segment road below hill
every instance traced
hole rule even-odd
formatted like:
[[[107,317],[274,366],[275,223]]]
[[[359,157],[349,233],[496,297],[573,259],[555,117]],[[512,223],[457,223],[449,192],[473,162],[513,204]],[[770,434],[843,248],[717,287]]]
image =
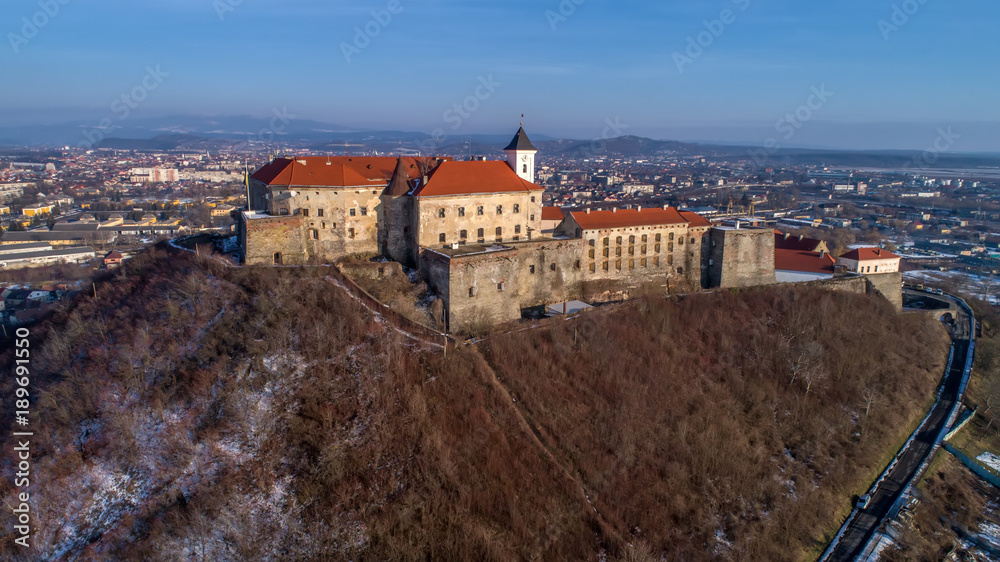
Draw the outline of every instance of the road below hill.
[[[855,511],[846,523],[838,541],[820,560],[843,561],[855,560],[860,556],[869,540],[889,513],[893,505],[913,479],[932,451],[956,404],[961,398],[963,376],[972,359],[968,354],[970,341],[967,337],[968,329],[958,328],[956,337],[967,339],[953,339],[954,355],[945,377],[941,397],[912,440],[899,455],[895,464],[873,493],[867,507]],[[960,315],[957,324],[960,328],[971,322],[967,313],[959,308]]]

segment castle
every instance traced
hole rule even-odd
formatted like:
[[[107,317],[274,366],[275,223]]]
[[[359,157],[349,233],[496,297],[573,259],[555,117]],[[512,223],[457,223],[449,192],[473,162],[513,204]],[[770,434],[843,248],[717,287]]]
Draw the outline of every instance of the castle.
[[[330,262],[349,255],[381,256],[418,270],[445,305],[445,322],[450,331],[462,331],[520,318],[524,309],[572,299],[612,300],[640,288],[659,291],[761,285],[775,282],[773,230],[717,227],[699,215],[667,207],[571,211],[542,207],[543,188],[534,183],[536,150],[522,127],[506,148],[507,161],[455,161],[446,158],[382,157],[307,157],[274,159],[249,178],[250,210],[240,214],[237,237],[245,264],[297,264]]]

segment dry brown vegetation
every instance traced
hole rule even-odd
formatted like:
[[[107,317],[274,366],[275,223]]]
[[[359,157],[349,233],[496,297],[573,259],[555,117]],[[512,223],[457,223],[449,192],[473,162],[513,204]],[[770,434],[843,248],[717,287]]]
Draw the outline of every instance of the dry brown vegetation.
[[[327,280],[329,268],[236,268],[161,248],[139,256],[98,283],[98,299],[88,294],[33,330],[33,390],[35,547],[25,554],[12,544],[10,510],[0,515],[0,558],[126,559],[584,560],[597,558],[764,559],[794,559],[837,525],[835,510],[857,491],[931,395],[945,355],[942,331],[919,316],[899,316],[876,299],[795,288],[776,288],[669,300],[653,298],[590,313],[584,320],[547,322],[540,330],[492,337],[483,348],[465,347],[448,352],[405,337]],[[7,454],[0,457],[0,497],[10,503],[13,466]],[[867,418],[864,413],[865,389],[876,398]],[[11,379],[0,381],[0,395],[12,396]],[[7,372],[13,358],[8,350],[0,360]],[[0,422],[9,427],[12,412],[5,410]]]
[[[840,524],[835,510],[849,505],[850,495],[866,488],[884,457],[921,415],[942,373],[947,343],[941,328],[916,315],[900,316],[879,299],[800,288],[767,289],[693,296],[674,301],[653,299],[586,316],[574,322],[554,322],[548,330],[491,338],[485,354],[546,446],[573,472],[579,474],[597,510],[629,540],[643,541],[656,553],[684,559],[782,560],[800,558]]]

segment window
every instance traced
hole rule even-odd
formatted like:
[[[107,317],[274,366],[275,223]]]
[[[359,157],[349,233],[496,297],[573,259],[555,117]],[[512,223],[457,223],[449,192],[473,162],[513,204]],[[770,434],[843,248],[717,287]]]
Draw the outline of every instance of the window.
[[[356,216],[356,210],[355,208],[351,208],[349,211],[349,216],[353,217]]]
[[[554,263],[550,264],[550,271],[551,271],[555,272],[557,268],[556,264],[553,262]]]
[[[878,267],[877,264],[874,268],[875,273],[879,272],[878,271]]]
[[[604,261],[602,265],[602,267],[604,271],[608,271],[609,269],[609,262],[605,261]]]
[[[504,291],[505,285],[504,281],[497,284],[498,290],[499,291]]]
[[[648,267],[646,258],[642,258],[641,261],[641,267],[645,268]]]
[[[621,247],[617,247],[616,250],[616,256],[620,257],[622,254],[622,249]]]
[[[595,273],[596,271],[596,264],[592,263],[590,265],[590,273]]]
[[[690,238],[689,243],[694,244],[696,242],[695,238]]]
[[[309,217],[309,209],[307,208],[303,208],[302,211],[303,217]]]
[[[629,238],[629,244],[635,244],[636,238],[633,234]]]
[[[644,244],[648,241],[648,235],[643,234],[641,239]]]
[[[536,215],[532,214],[529,219],[530,221],[534,221],[535,220],[535,216]]]
[[[673,265],[674,261],[674,257],[673,255],[669,255],[667,258],[667,261],[668,265]]]
[[[685,244],[684,243],[684,238],[682,237],[681,236],[678,240],[678,244],[681,245]]]
[[[671,242],[669,243],[668,244],[668,252],[673,252],[674,250],[674,244],[675,243]]]
[[[443,208],[439,208],[438,211],[438,218],[445,218],[445,209]]]
[[[617,245],[621,245],[623,240],[622,236],[618,236],[616,239],[616,243]]]
[[[654,248],[655,252],[656,253],[660,253],[661,249],[661,248],[660,244],[655,244]]]
[[[516,241],[520,241],[520,236],[515,236],[511,239],[516,242]]]
[[[655,267],[659,267],[659,257],[654,257],[653,260],[653,266]]]
[[[466,240],[467,238],[467,230],[460,230],[460,239],[462,240]]]
[[[515,234],[520,234],[521,232],[521,225],[515,225]]]
[[[502,215],[503,213],[503,206],[501,205],[497,205],[496,210],[496,214],[498,215]]]
[[[484,207],[482,206],[478,206],[477,209],[477,214],[478,216],[482,216],[484,213]]]
[[[594,249],[590,249],[589,252],[589,258],[591,259],[595,259],[595,251]]]
[[[318,230],[314,229],[310,229],[310,235],[311,239],[316,240],[318,240],[319,236]]]
[[[669,240],[674,240],[675,236],[676,235],[672,232],[670,233],[669,234]],[[659,238],[656,239],[659,240]]]
[[[535,272],[535,267],[534,265],[530,265],[529,268],[529,272],[530,274],[534,274]]]
[[[362,207],[361,206],[360,211],[361,216],[367,216],[368,212],[367,207]]]
[[[499,238],[502,236],[502,227],[497,227],[496,230],[496,237]]]
[[[325,209],[321,208],[317,210],[317,216],[320,217],[324,217],[324,210]]]
[[[578,270],[581,269],[581,262],[580,260],[576,260],[574,263],[574,268]]]
[[[681,275],[685,272],[684,271],[683,267],[679,267],[677,270],[678,274],[682,274]]]
[[[465,207],[462,207],[458,208],[458,216],[461,217],[465,217]]]
[[[289,215],[289,209],[285,208],[283,208],[279,210],[279,215],[285,216],[283,215]]]
[[[603,240],[603,245],[608,247],[610,239],[607,237],[606,236]]]
[[[620,271],[622,268],[622,261],[623,260],[619,259],[617,260],[616,261],[616,269]]]
[[[524,164],[523,167],[523,173],[527,174],[526,173],[528,172],[528,168],[527,164]]]
[[[481,239],[484,238],[484,230],[483,228],[479,228],[477,232],[477,237]]]
[[[446,234],[444,233],[440,233],[439,236],[439,242],[443,244],[446,242]]]
[[[273,264],[276,265],[281,265],[282,263],[282,254],[279,252],[277,252],[273,254]]]
[[[474,287],[470,287],[469,290],[469,297],[471,298],[475,297],[475,289]]]
[[[515,213],[516,214],[520,212],[520,209],[519,204],[514,204],[513,207],[513,213]]]
[[[596,244],[596,240],[591,239],[591,240],[588,241],[589,246],[594,247]]]
[[[634,270],[635,268],[635,263],[634,259],[629,259],[629,268],[630,270]]]
[[[646,253],[647,255],[647,247],[646,245],[642,245],[640,248],[640,253],[645,255]]]
[[[610,249],[608,248],[604,248],[602,252],[603,257],[607,258],[610,254]]]
[[[348,228],[348,235],[350,239],[354,239],[355,237],[355,230],[354,228],[350,228],[349,230]]]
[[[535,203],[536,201],[536,197],[532,195],[530,199],[531,203]]]
[[[628,249],[628,253],[630,256],[635,255],[635,250],[634,246],[630,246]]]

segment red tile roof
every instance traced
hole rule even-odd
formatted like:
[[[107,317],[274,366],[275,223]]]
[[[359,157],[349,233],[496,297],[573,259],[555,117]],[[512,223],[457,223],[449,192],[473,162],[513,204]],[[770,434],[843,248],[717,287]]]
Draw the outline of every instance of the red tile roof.
[[[543,207],[542,212],[542,220],[547,221],[561,221],[564,219],[565,215],[562,209],[558,207]]]
[[[670,207],[664,209],[660,207],[655,208],[633,209],[618,209],[617,212],[610,210],[593,211],[589,213],[580,211],[570,213],[583,230],[597,230],[641,226],[654,226],[672,224],[686,224],[690,221],[682,216],[676,208]]]
[[[896,259],[901,257],[884,249],[867,247],[865,248],[859,248],[842,255],[841,258],[850,260],[861,261]]]
[[[787,234],[775,229],[775,245],[776,249],[792,250],[808,252],[816,251],[824,242],[816,239],[807,238],[802,236]]]
[[[542,192],[544,188],[524,180],[517,175],[505,161],[473,161],[455,162],[443,162],[431,174],[427,183],[419,187],[413,192],[413,196],[424,197],[477,194]]]
[[[826,253],[804,251],[785,249],[775,249],[775,270],[802,272],[807,273],[823,273],[832,275],[834,272],[835,260],[830,254]]]
[[[258,170],[251,177],[268,185],[275,186],[304,187],[385,187],[393,175],[398,159],[394,157],[301,157],[276,159]],[[438,164],[439,159],[403,158],[404,167],[411,178],[420,177],[423,172],[421,168],[428,169]]]
[[[712,226],[712,223],[700,215],[696,213],[688,211],[681,211],[680,214],[688,222],[691,227],[699,227]]]

